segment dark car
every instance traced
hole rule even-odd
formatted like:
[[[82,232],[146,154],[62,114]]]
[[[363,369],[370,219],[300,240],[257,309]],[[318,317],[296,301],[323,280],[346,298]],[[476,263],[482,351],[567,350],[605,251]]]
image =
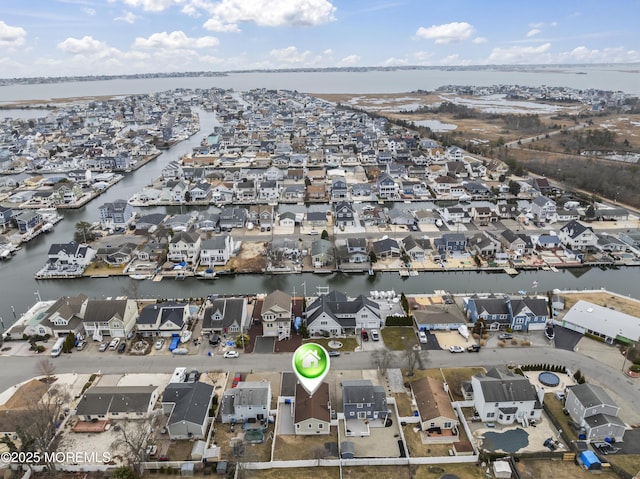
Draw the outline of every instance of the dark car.
[[[366,330],[362,330],[361,335],[363,340],[365,341],[369,341],[369,336],[367,331]]]
[[[127,343],[123,342],[118,346],[117,352],[121,354],[125,352],[126,348],[126,344]]]
[[[212,333],[209,339],[209,344],[214,346],[219,344],[220,342],[220,338],[217,334],[213,333]]]
[[[336,357],[340,356],[340,352],[339,351],[331,350],[328,353],[329,356],[332,357]]]
[[[480,345],[476,344],[473,344],[469,346],[468,345],[467,350],[469,352],[479,352],[481,348]]]

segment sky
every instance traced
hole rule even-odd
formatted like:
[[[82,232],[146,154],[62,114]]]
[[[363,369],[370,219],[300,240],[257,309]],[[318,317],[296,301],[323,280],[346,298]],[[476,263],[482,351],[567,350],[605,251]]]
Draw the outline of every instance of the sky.
[[[298,68],[402,66],[416,65],[433,66],[473,65],[626,63],[640,62],[640,36],[637,32],[637,23],[640,18],[640,0],[541,0],[535,1],[483,0],[244,0],[0,0],[0,78],[93,75],[116,75],[140,73]]]

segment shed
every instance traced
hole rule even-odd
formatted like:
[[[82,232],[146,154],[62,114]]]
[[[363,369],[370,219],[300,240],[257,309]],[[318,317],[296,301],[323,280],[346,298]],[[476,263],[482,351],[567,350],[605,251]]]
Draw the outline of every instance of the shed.
[[[353,442],[349,441],[345,441],[341,443],[341,458],[344,459],[353,459],[355,455],[355,447]]]
[[[499,479],[502,478],[506,479],[510,479],[512,475],[511,467],[507,461],[499,461],[501,460],[493,462],[493,473],[495,477]]]
[[[202,460],[204,455],[206,445],[205,441],[199,440],[198,440],[194,442],[191,452],[191,460],[196,461]]]
[[[602,470],[602,464],[599,459],[593,451],[588,450],[581,452],[579,457],[580,461],[584,467],[588,470]]]
[[[219,475],[226,475],[227,471],[227,465],[228,467],[227,461],[219,461],[217,464],[216,469],[216,473]]]
[[[181,476],[184,477],[193,477],[194,475],[195,464],[192,462],[186,462],[182,464],[181,469]]]

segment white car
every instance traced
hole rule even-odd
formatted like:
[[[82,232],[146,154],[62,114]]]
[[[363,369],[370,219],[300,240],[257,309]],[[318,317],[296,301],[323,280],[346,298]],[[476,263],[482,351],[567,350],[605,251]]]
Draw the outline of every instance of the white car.
[[[371,339],[374,341],[378,341],[380,340],[380,336],[378,330],[376,329],[372,329],[370,332]]]
[[[424,331],[419,331],[418,334],[418,338],[420,343],[427,343],[428,341],[426,334]]]
[[[109,345],[109,350],[111,350],[113,351],[117,349],[119,344],[120,344],[120,338],[113,338]]]
[[[228,351],[224,353],[223,357],[226,358],[237,358],[239,357],[239,353],[236,351]]]
[[[464,348],[460,346],[454,345],[449,348],[449,351],[452,353],[462,353],[464,352]]]
[[[165,340],[164,338],[160,338],[155,344],[155,349],[158,350],[162,349],[163,345],[164,347]]]

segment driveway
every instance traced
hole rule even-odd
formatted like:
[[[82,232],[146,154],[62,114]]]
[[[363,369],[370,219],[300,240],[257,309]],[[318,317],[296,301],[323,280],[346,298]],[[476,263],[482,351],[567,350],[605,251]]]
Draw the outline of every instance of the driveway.
[[[563,349],[569,351],[573,351],[580,340],[583,336],[583,334],[557,325],[554,329],[555,336],[554,339],[555,347],[558,349]]]
[[[268,337],[260,336],[256,338],[254,349],[253,352],[260,354],[273,353],[274,349],[275,337]]]

